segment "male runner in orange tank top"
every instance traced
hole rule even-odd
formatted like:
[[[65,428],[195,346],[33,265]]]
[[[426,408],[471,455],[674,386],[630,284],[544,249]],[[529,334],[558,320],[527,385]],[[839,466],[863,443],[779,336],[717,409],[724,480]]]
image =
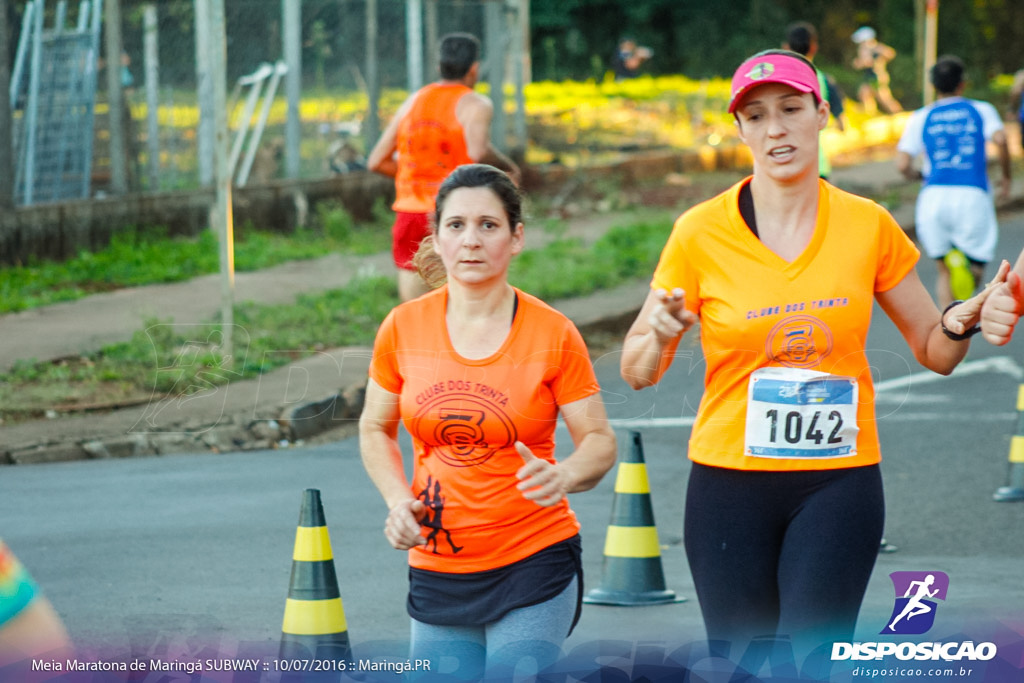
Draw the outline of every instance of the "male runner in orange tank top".
[[[493,117],[493,104],[488,98],[472,91],[479,78],[480,42],[474,35],[453,32],[441,38],[439,60],[440,80],[421,88],[403,103],[369,154],[367,166],[375,172],[396,178],[396,199],[392,207],[397,214],[393,230],[393,255],[398,272],[399,296],[404,302],[427,292],[428,288],[410,263],[420,241],[429,231],[428,215],[434,210],[434,196],[442,181],[457,166],[476,162],[489,164],[506,171],[518,185],[519,173],[518,165],[490,144],[490,124]]]

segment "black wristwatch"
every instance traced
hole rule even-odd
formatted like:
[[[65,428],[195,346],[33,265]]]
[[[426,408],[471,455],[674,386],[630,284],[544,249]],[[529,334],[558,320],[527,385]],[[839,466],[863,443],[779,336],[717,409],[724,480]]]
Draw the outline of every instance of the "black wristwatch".
[[[981,332],[981,328],[980,323],[962,333],[954,333],[946,327],[944,319],[947,312],[958,305],[965,302],[962,300],[955,300],[948,305],[942,312],[940,319],[940,324],[943,334],[948,338],[954,341],[964,341]]]

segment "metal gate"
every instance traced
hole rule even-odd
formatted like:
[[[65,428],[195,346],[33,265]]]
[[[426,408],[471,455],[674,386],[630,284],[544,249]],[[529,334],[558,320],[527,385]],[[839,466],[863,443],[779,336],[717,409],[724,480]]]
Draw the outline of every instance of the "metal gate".
[[[22,205],[70,199],[88,198],[90,190],[94,128],[94,113],[102,6],[102,0],[83,0],[79,5],[77,25],[68,26],[67,0],[57,2],[54,25],[51,29],[44,28],[45,0],[31,0],[27,5],[11,80],[11,99],[14,123],[15,183],[15,201]]]

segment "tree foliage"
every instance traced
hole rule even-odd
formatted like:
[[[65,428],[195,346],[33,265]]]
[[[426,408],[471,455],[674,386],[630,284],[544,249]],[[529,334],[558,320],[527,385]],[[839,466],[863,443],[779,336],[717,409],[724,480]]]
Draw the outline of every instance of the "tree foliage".
[[[854,49],[849,37],[861,24],[874,26],[881,40],[895,47],[900,55],[891,66],[894,92],[903,99],[917,97],[920,77],[916,57],[917,20],[926,0],[730,0],[726,2],[686,0],[530,0],[532,65],[535,80],[604,78],[619,39],[628,35],[654,50],[654,58],[644,66],[652,74],[681,74],[696,78],[727,75],[746,55],[780,45],[786,25],[794,20],[808,20],[818,28],[820,40],[819,62],[842,81],[857,78],[850,65]],[[958,54],[967,62],[973,81],[983,83],[995,75],[1024,69],[1024,3],[1019,0],[939,0],[938,52]],[[315,82],[319,68],[325,70],[327,86],[351,85],[341,75],[361,65],[366,0],[291,0],[302,3],[304,71],[310,83]],[[224,0],[228,27],[228,72],[232,79],[281,54],[281,0]],[[194,79],[194,0],[158,0],[162,80],[169,85],[190,85]],[[404,47],[405,0],[378,0],[378,9],[385,57]],[[126,50],[139,65],[142,52],[142,8],[155,0],[121,0]],[[436,0],[443,19],[460,24],[479,12],[480,0]],[[12,54],[26,1],[9,0],[12,40],[6,43]],[[56,2],[46,3],[52,16]]]
[[[820,41],[819,62],[849,87],[856,87],[856,75],[850,66],[854,50],[850,36],[860,25],[874,26],[881,40],[893,46],[900,55],[891,66],[894,92],[910,104],[919,96],[920,78],[916,59],[918,4],[923,8],[924,0],[737,0],[729,2],[707,2],[703,0],[632,0],[627,3],[610,0],[531,0],[534,78],[544,79],[601,77],[610,67],[610,60],[619,39],[627,35],[652,48],[656,55],[644,68],[653,74],[678,73],[697,78],[729,74],[743,58],[759,50],[780,46],[787,24],[797,20],[809,21],[817,27]],[[1018,0],[940,0],[938,18],[938,52],[959,54],[967,63],[973,80],[983,83],[995,75],[1024,68],[1024,4]]]

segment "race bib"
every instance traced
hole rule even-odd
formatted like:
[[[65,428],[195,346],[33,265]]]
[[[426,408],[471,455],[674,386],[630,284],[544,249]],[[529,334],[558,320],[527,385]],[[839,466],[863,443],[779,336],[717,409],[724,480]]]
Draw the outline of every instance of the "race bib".
[[[821,459],[856,455],[858,388],[856,379],[810,370],[771,367],[755,370],[749,379],[745,440],[745,454],[752,457]]]

